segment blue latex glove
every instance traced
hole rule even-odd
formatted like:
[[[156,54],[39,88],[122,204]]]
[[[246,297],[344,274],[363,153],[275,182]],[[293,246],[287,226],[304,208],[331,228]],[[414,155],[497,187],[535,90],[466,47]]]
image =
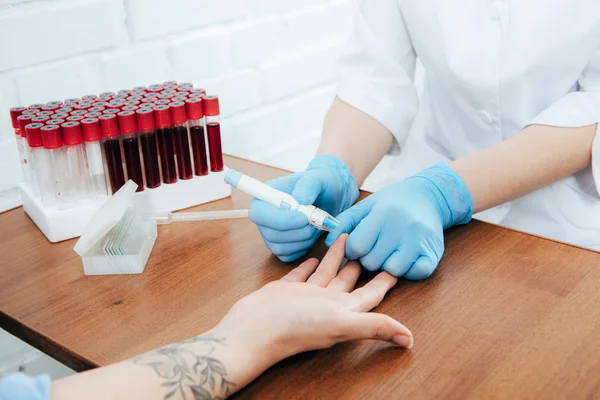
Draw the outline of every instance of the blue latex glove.
[[[306,205],[313,205],[326,211],[334,216],[351,206],[358,196],[359,191],[355,180],[345,164],[337,157],[330,155],[319,155],[312,160],[305,172],[290,175],[267,182],[268,185],[291,195],[300,203]],[[250,218],[257,226],[268,248],[281,260],[285,262],[290,262],[306,255],[309,249],[314,243],[322,232],[308,224],[308,218],[303,214],[296,211],[281,210],[260,200],[254,199],[250,207]]]
[[[350,233],[346,246],[346,257],[351,260],[360,259],[361,264],[370,271],[382,269],[397,277],[405,277],[412,280],[424,279],[430,276],[436,268],[444,252],[444,239],[443,230],[455,225],[468,223],[471,219],[474,208],[472,197],[461,177],[445,164],[438,164],[400,182],[375,193],[339,215],[340,227],[328,235],[325,243],[330,246],[341,233]]]

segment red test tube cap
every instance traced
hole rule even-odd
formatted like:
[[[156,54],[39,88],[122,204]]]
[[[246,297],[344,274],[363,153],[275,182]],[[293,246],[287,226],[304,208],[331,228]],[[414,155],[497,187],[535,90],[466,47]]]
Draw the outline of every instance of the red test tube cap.
[[[62,132],[62,136],[64,141],[64,144],[68,146],[82,144],[83,140],[80,123],[72,121],[70,122],[66,122],[61,125]]]
[[[101,106],[94,106],[87,110],[90,112],[100,112],[106,109],[105,107]]]
[[[219,102],[218,96],[214,96],[210,95],[212,96],[207,96],[203,98],[204,103],[204,107],[205,115],[208,116],[216,116],[220,115]]]
[[[204,117],[203,98],[192,98],[185,101],[186,105],[187,113],[189,120],[195,120],[201,119]]]
[[[45,111],[39,111],[37,114],[37,116],[48,116],[48,117],[54,114],[54,112],[52,111],[47,110]]]
[[[51,119],[48,121],[47,122],[48,125],[61,125],[66,121],[63,119],[57,118],[55,119]]]
[[[72,115],[70,116],[65,119],[69,122],[78,122],[84,119],[84,116],[82,115]]]
[[[32,122],[36,123],[40,123],[45,124],[50,118],[47,116],[35,116],[37,117],[33,117]]]
[[[85,115],[88,111],[89,113],[88,109],[79,109],[71,112],[70,115],[75,115],[73,116],[81,115]]]
[[[103,114],[118,114],[121,110],[117,108],[110,108],[102,111]]]
[[[98,97],[112,97],[116,94],[113,92],[104,92],[100,93]]]
[[[151,131],[155,129],[154,112],[151,108],[144,109],[140,109],[136,111],[138,127],[140,131],[145,132]]]
[[[45,104],[37,103],[35,104],[31,104],[33,105],[28,106],[28,109],[32,109],[39,110],[43,107],[45,106]]]
[[[13,128],[20,128],[18,122],[18,117],[21,116],[26,109],[25,107],[14,107],[10,109],[10,115]]]
[[[33,122],[32,119],[34,118],[30,115],[21,115],[17,117],[17,119],[18,125],[21,132],[22,137],[26,138],[26,131],[25,126]]]
[[[136,111],[139,107],[135,105],[127,105],[122,108],[122,111]]]
[[[34,116],[36,115],[38,110],[27,109],[22,112],[22,115],[29,115]]]
[[[186,123],[187,119],[186,110],[186,106],[184,102],[173,102],[171,103],[170,104],[171,114],[172,120],[174,124],[182,124]]]
[[[55,119],[65,119],[71,114],[65,113],[56,113],[50,116],[52,117],[50,118]]]
[[[90,112],[84,115],[84,118],[96,118],[103,114],[102,113],[97,111],[93,111],[95,112]]]
[[[86,118],[81,121],[81,126],[83,133],[83,137],[84,141],[89,142],[95,142],[100,140],[102,136],[100,126],[100,121],[96,118]]]
[[[115,114],[102,114],[99,118],[101,128],[102,136],[106,138],[110,138],[118,136],[119,130],[117,122],[117,118]]]
[[[41,129],[44,125],[40,123],[30,123],[25,126],[25,129],[28,143],[30,147],[43,147],[43,142],[42,138]]]
[[[172,124],[170,109],[169,105],[158,105],[153,108],[155,116],[156,128],[169,128]]]
[[[117,114],[120,131],[123,134],[129,134],[136,133],[137,131],[136,114],[132,111],[123,111]]]
[[[205,88],[191,88],[193,89],[189,90],[192,93],[201,93],[206,94],[207,92]]]
[[[41,130],[43,145],[45,149],[52,149],[61,148],[63,144],[60,127],[57,125],[48,125],[41,127],[40,131]]]

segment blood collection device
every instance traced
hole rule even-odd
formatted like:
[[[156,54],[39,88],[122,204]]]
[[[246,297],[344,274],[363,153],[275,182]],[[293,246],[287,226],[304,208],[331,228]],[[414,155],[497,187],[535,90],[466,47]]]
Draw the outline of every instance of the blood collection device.
[[[211,171],[218,172],[223,170],[223,161],[221,140],[220,119],[219,100],[217,96],[207,96],[203,98],[204,106],[204,110],[206,117],[207,132]]]
[[[157,142],[156,135],[154,117],[154,111],[151,109],[140,109],[136,111],[140,144],[141,145],[144,169],[146,181],[146,186],[151,189],[159,187],[161,184],[161,179],[159,166]]]
[[[138,186],[136,191],[140,192],[144,190],[144,186],[141,161],[140,156],[140,151],[137,134],[137,129],[136,114],[132,111],[123,111],[117,114],[118,118],[119,126],[122,137],[123,148],[126,166],[129,179],[133,180]]]
[[[10,114],[11,118],[12,126],[14,130],[18,153],[22,171],[24,180],[27,185],[31,185],[32,181],[32,176],[29,164],[29,152],[28,145],[22,134],[18,119],[22,114],[25,109],[24,107],[15,107],[10,109]]]
[[[104,196],[108,195],[101,145],[101,139],[102,137],[99,120],[96,118],[87,118],[81,121],[81,124],[85,146],[90,177],[90,190],[98,195]]]
[[[83,143],[83,138],[80,122],[66,122],[61,125],[62,136],[65,148],[66,159],[70,181],[68,197],[74,200],[79,200],[96,197],[96,193],[91,191],[91,179]]]
[[[340,225],[339,221],[326,212],[312,205],[302,205],[289,194],[282,192],[267,185],[251,177],[244,175],[233,169],[229,169],[224,178],[225,182],[247,194],[253,197],[268,203],[282,210],[298,211],[306,215],[309,223],[318,229],[330,232],[336,229]]]
[[[206,149],[203,102],[201,98],[191,99],[186,100],[186,105],[191,141],[192,150],[194,165],[194,172],[196,176],[203,176],[208,174],[208,161]]]
[[[163,182],[168,184],[177,182],[177,175],[176,166],[174,145],[172,123],[169,105],[160,105],[153,108],[154,112],[157,131],[157,137],[159,149]]]
[[[43,174],[43,183],[42,200],[45,205],[55,207],[66,208],[65,203],[70,199],[66,196],[71,192],[68,165],[65,152],[62,150],[63,142],[60,127],[56,125],[46,125],[40,128],[44,149],[44,155],[40,169],[50,171],[50,176]]]
[[[193,176],[192,159],[190,149],[190,143],[187,123],[186,106],[184,102],[172,102],[170,105],[175,143],[176,151],[177,165],[179,174],[179,178],[184,180],[191,179]]]
[[[121,152],[121,147],[119,139],[119,132],[116,115],[112,114],[104,114],[99,117],[103,141],[103,147],[110,186],[113,194],[125,184],[125,176],[123,168],[123,162]]]
[[[24,126],[31,155],[31,165],[33,173],[33,178],[35,182],[34,187],[36,191],[34,194],[36,195],[40,194],[44,204],[56,204],[56,197],[54,193],[54,183],[53,172],[46,167],[45,153],[41,131],[43,124],[39,123],[31,123]],[[45,196],[46,190],[49,190],[48,194],[49,198]]]

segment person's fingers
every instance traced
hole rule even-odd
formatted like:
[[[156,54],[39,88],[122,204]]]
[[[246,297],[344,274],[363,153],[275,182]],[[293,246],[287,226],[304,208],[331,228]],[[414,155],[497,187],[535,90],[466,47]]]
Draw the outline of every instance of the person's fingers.
[[[265,182],[265,184],[271,187],[288,194],[291,194],[298,180],[302,177],[303,173],[295,173],[279,178],[278,178]]]
[[[323,287],[327,286],[336,275],[344,257],[347,235],[342,235],[330,248],[322,260],[319,266],[315,272],[307,281],[308,283]]]
[[[351,233],[355,228],[368,214],[371,208],[371,203],[368,198],[345,210],[335,218],[341,223],[335,231],[329,233],[326,239],[325,244],[330,247],[342,233]]]
[[[402,252],[396,249],[384,263],[382,267],[382,270],[387,272],[396,277],[399,278],[405,275],[407,271],[411,268],[415,260],[408,252]]]
[[[387,292],[397,283],[398,279],[386,272],[381,272],[370,281],[362,287],[351,292],[352,299],[350,303],[350,310],[355,311],[366,312],[376,307],[384,298]]]
[[[297,267],[293,269],[283,277],[280,279],[281,281],[296,282],[305,282],[316,269],[319,264],[318,259],[312,258],[305,261]]]
[[[413,336],[409,329],[394,319],[384,314],[372,313],[355,313],[349,313],[343,324],[341,336],[343,341],[368,339],[383,340],[396,345],[406,348],[411,348],[413,345]]]
[[[368,213],[350,234],[346,246],[346,257],[351,260],[356,260],[370,253],[380,238],[380,233],[382,226],[381,218],[373,213]],[[370,265],[362,265],[368,270],[373,271],[379,267],[372,269],[371,270]]]
[[[360,275],[361,271],[360,265],[356,262],[350,262],[345,265],[334,279],[327,285],[327,289],[336,292],[350,292],[354,287]]]
[[[253,199],[249,211],[249,217],[251,221],[260,226],[264,226],[279,231],[286,231],[303,228],[308,225],[308,220],[306,216],[298,211],[280,210],[272,205],[257,199]]]
[[[299,229],[279,231],[268,227],[259,225],[258,229],[262,236],[265,240],[274,243],[286,243],[297,242],[307,240],[311,238],[316,234],[317,230],[313,225],[307,225]]]
[[[292,196],[301,204],[308,205],[312,205],[317,199],[319,195],[324,189],[324,183],[320,176],[322,176],[314,171],[308,171],[303,174],[297,182],[292,192]]]

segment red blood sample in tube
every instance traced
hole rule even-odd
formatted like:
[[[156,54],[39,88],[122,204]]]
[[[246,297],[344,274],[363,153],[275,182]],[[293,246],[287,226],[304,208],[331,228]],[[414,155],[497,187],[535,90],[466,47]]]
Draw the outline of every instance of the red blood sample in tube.
[[[123,139],[123,147],[127,171],[129,178],[135,182],[138,186],[136,192],[140,192],[144,190],[144,185],[142,173],[142,169],[140,155],[140,150],[137,135],[137,129],[136,114],[132,111],[123,111],[118,114],[117,113],[120,131]]]
[[[155,188],[161,186],[161,179],[159,165],[157,142],[155,129],[154,112],[152,109],[144,109],[136,111],[137,120],[141,147],[142,151],[144,171],[146,180],[146,186],[149,188]]]
[[[116,115],[112,114],[104,114],[99,117],[103,139],[103,145],[106,163],[109,174],[109,178],[112,192],[113,194],[121,188],[125,183],[125,177],[123,169],[123,163],[121,155],[121,148],[118,136],[119,132]]]
[[[186,102],[186,107],[190,132],[195,175],[200,176],[208,175],[208,160],[206,150],[206,146],[204,126],[204,117],[203,100],[199,98],[197,99],[188,99]]]
[[[219,117],[220,113],[218,96],[206,96],[204,99],[204,108],[207,119],[207,132],[211,169],[214,172],[218,172],[223,170],[223,161],[221,141],[221,134]]]
[[[175,183],[177,180],[177,175],[176,166],[174,145],[172,123],[169,105],[160,105],[153,108],[155,117],[155,121],[157,129],[157,139],[159,147],[162,174],[164,183]]]
[[[179,178],[185,180],[193,178],[192,159],[190,149],[190,143],[187,123],[186,106],[184,102],[172,102],[170,105],[173,124],[173,128],[177,158],[177,163]]]

